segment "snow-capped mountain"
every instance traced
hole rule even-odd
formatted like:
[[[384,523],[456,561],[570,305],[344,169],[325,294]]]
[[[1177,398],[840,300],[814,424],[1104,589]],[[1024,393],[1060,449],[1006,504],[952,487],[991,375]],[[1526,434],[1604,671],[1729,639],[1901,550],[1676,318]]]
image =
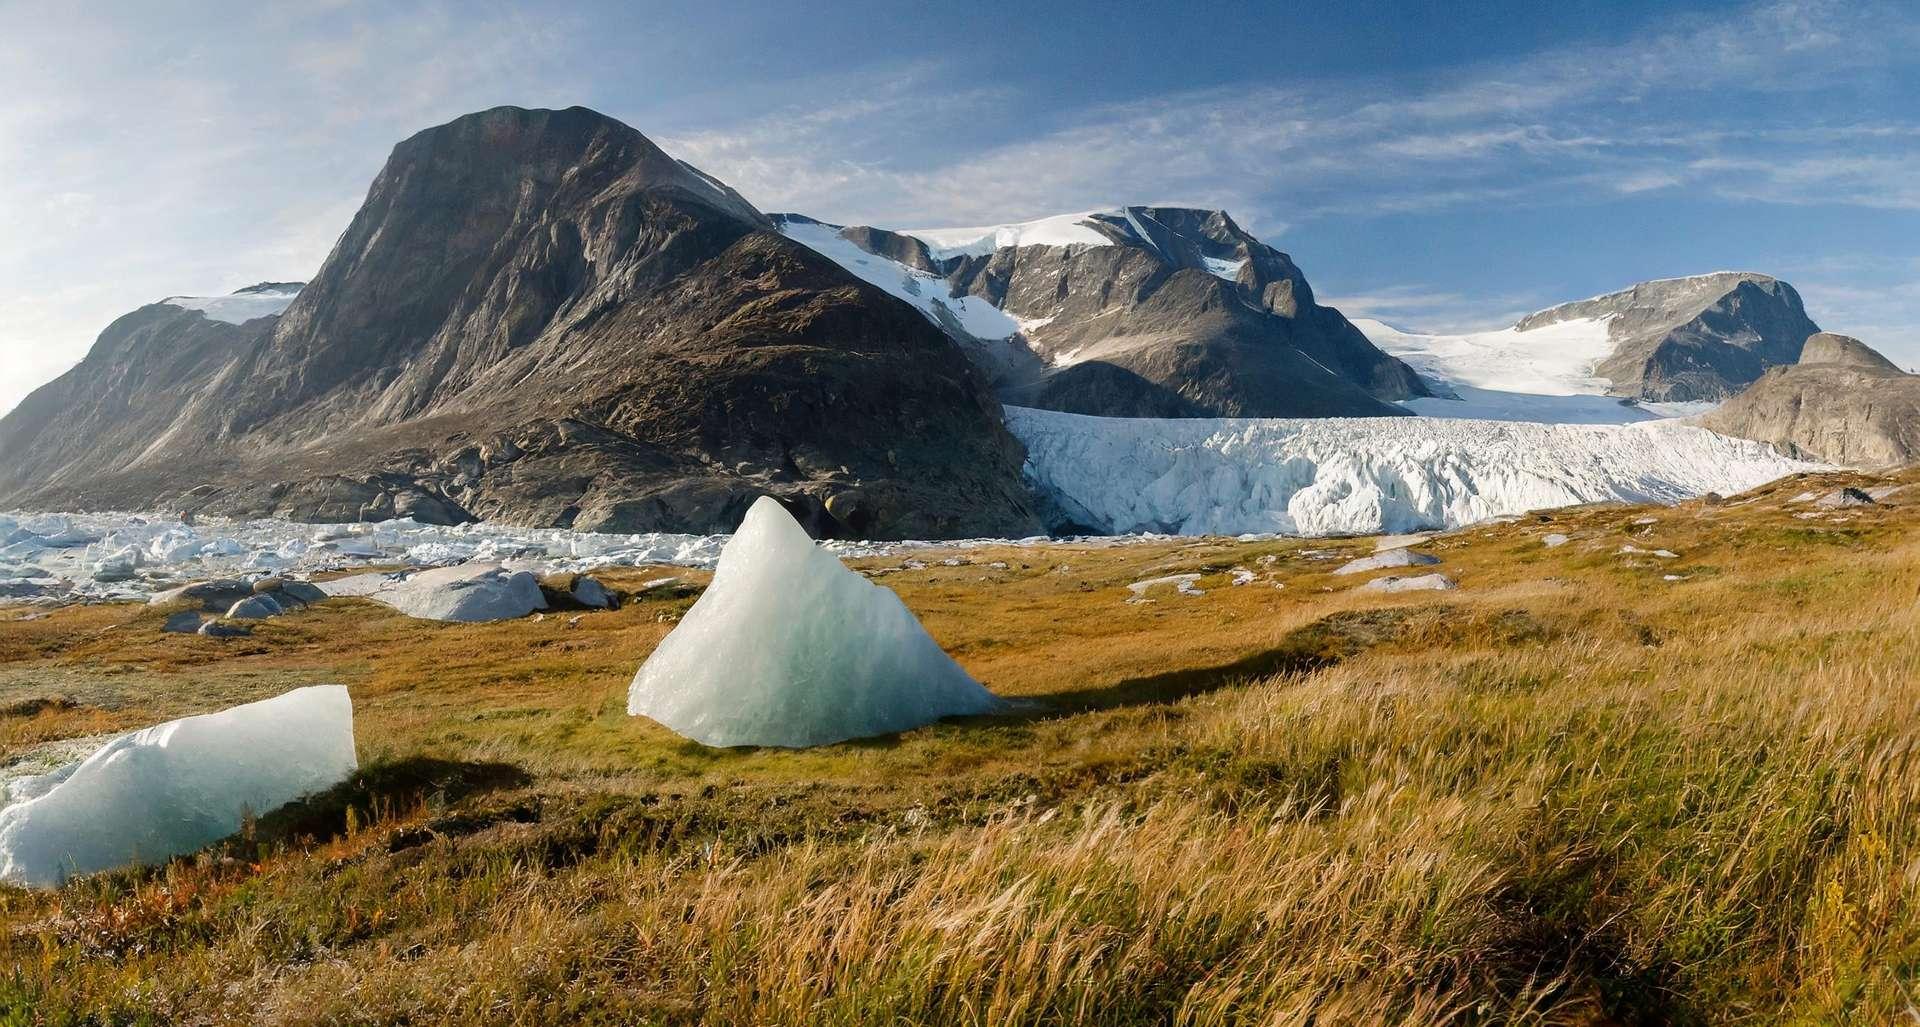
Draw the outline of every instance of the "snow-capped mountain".
[[[963,345],[1008,403],[1114,416],[1382,416],[1403,413],[1391,403],[1427,393],[1417,374],[1373,345],[1337,311],[1316,303],[1307,280],[1290,258],[1244,231],[1223,211],[1133,206],[983,227],[893,230],[828,224],[795,214],[773,216],[783,232],[912,305]]]
[[[1133,206],[996,226],[894,231],[761,213],[726,185],[666,154],[634,129],[591,111],[497,108],[426,130],[400,144],[312,283],[264,283],[228,296],[173,296],[115,320],[83,362],[0,419],[0,505],[42,509],[150,509],[306,520],[475,521],[619,532],[729,530],[758,496],[774,495],[817,535],[874,538],[1023,535],[1037,529],[1041,495],[1090,528],[1330,532],[1461,521],[1533,505],[1734,490],[1794,465],[1708,433],[1445,422],[1409,412],[1546,421],[1620,421],[1673,412],[1652,400],[1723,395],[1804,342],[1805,315],[1789,286],[1757,275],[1718,275],[1659,282],[1534,314],[1507,330],[1462,336],[1415,335],[1319,305],[1298,266],[1217,211]]]
[[[1434,395],[1404,402],[1409,409],[1428,416],[1573,423],[1617,423],[1699,413],[1743,389],[1769,367],[1794,363],[1806,338],[1818,331],[1790,285],[1762,275],[1724,272],[1647,282],[1620,291],[1539,311],[1504,329],[1464,334],[1428,334],[1402,329],[1371,318],[1356,317],[1353,323],[1383,350],[1413,365],[1428,382]]]

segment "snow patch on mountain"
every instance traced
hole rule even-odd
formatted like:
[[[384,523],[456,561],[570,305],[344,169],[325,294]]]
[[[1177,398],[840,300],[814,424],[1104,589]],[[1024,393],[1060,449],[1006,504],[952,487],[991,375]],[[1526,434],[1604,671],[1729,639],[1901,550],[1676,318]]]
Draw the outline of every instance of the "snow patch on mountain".
[[[1513,328],[1458,334],[1429,334],[1404,330],[1375,319],[1357,317],[1350,320],[1380,349],[1406,362],[1431,383],[1440,395],[1401,402],[1407,409],[1427,417],[1576,424],[1622,424],[1698,413],[1707,407],[1645,404],[1607,395],[1611,382],[1594,374],[1596,365],[1612,353],[1615,345],[1609,334],[1610,317],[1572,319],[1523,331]]]
[[[986,256],[1001,248],[1028,246],[1111,246],[1113,241],[1088,223],[1094,215],[1118,216],[1123,213],[1119,208],[1057,215],[1025,222],[979,227],[911,229],[900,230],[898,234],[914,237],[925,243],[934,259],[944,260],[957,256]]]
[[[1598,501],[1673,502],[1711,492],[1730,493],[1752,488],[1787,474],[1821,467],[1780,456],[1766,446],[1667,421],[1619,425],[1575,425],[1423,418],[1237,419],[1119,419],[1006,407],[1006,424],[1028,450],[1027,475],[1072,520],[1096,531],[1195,534],[1273,533],[1307,535],[1398,533],[1455,527],[1497,516]]]
[[[1208,271],[1215,276],[1227,281],[1237,281],[1240,270],[1246,264],[1245,260],[1231,260],[1208,257],[1202,259]]]
[[[260,318],[280,315],[300,293],[298,288],[258,290],[249,290],[223,296],[175,296],[162,299],[163,304],[199,311],[209,319],[237,325]]]
[[[1026,325],[979,296],[955,297],[944,280],[867,251],[840,235],[836,227],[822,223],[789,219],[781,225],[782,233],[833,261],[856,276],[917,308],[938,326],[949,327],[952,321],[973,338],[989,340],[1010,338],[1026,327],[1039,327],[1045,320]]]
[[[1482,389],[1547,396],[1604,394],[1610,383],[1593,375],[1595,365],[1613,351],[1607,328],[1610,318],[1575,319],[1525,332],[1512,328],[1456,335],[1426,334],[1404,331],[1374,319],[1356,318],[1352,322],[1378,346],[1408,363],[1421,373],[1450,384],[1461,384]]]

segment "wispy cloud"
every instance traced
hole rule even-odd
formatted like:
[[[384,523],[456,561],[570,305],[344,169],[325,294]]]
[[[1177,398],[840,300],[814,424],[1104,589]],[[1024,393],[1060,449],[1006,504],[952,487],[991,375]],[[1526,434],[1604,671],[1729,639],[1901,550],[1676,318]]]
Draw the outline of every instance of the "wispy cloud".
[[[1714,18],[1686,17],[1619,45],[1550,50],[1519,61],[1457,69],[1422,83],[1359,80],[1312,90],[1266,86],[1195,91],[1085,109],[1059,128],[958,151],[943,150],[928,129],[960,119],[1010,118],[1008,96],[951,91],[952,71],[898,76],[855,92],[863,100],[810,118],[782,112],[668,140],[669,145],[736,185],[763,206],[886,225],[987,222],[1122,202],[1157,202],[1174,196],[1231,210],[1255,228],[1307,219],[1410,213],[1489,204],[1562,203],[1667,191],[1729,201],[1911,209],[1920,199],[1920,114],[1841,125],[1803,123],[1781,106],[1814,89],[1843,89],[1920,46],[1920,14],[1900,7],[1815,0],[1778,0]],[[1824,156],[1821,147],[1844,147],[1845,160]]]

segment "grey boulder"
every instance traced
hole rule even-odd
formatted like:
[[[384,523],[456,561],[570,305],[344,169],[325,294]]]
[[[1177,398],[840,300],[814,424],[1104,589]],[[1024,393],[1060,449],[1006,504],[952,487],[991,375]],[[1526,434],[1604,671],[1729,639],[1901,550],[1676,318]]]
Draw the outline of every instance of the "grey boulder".
[[[234,579],[217,579],[189,584],[155,594],[149,601],[150,605],[162,605],[178,601],[190,601],[199,605],[201,609],[211,612],[223,612],[236,603],[252,595],[253,587],[247,582]]]
[[[535,576],[529,571],[511,571],[496,564],[473,563],[396,575],[364,576],[327,583],[330,595],[361,595],[415,618],[464,623],[472,623],[516,619],[549,606]]]
[[[257,594],[236,603],[226,611],[226,618],[236,620],[259,620],[281,615],[286,611],[272,596],[265,594]]]
[[[1347,575],[1403,567],[1438,565],[1441,561],[1436,557],[1404,548],[1391,550],[1351,561],[1332,572],[1337,575]]]
[[[1361,586],[1362,590],[1391,593],[1396,593],[1429,590],[1452,590],[1458,586],[1443,574],[1433,573],[1414,577],[1385,577],[1372,580]]]

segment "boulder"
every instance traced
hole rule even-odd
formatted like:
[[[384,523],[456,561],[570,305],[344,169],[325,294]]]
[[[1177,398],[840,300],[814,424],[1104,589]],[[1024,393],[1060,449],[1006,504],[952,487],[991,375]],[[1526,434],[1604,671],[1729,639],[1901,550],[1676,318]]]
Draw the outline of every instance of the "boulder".
[[[587,575],[568,573],[556,573],[539,578],[538,583],[550,609],[584,609],[607,610],[620,608],[618,598],[597,580]]]
[[[1406,548],[1398,548],[1354,560],[1336,569],[1333,573],[1337,575],[1348,575],[1386,569],[1419,566],[1438,565],[1441,561],[1436,557]]]
[[[1814,505],[1823,508],[1849,508],[1875,505],[1875,499],[1863,490],[1852,487],[1845,487],[1825,495],[1816,500]]]
[[[596,609],[610,609],[617,608],[617,601],[600,582],[590,576],[580,575],[570,593],[574,601],[584,606]]]
[[[497,564],[473,563],[416,572],[390,579],[365,596],[415,618],[466,623],[486,622],[519,618],[549,606],[534,574],[527,571],[510,571]]]
[[[235,603],[225,614],[228,619],[237,620],[256,620],[265,619],[281,615],[286,611],[271,595],[257,594]]]
[[[1443,574],[1434,573],[1425,575],[1409,577],[1397,577],[1391,576],[1371,580],[1360,586],[1362,590],[1379,592],[1394,593],[1428,590],[1451,590],[1457,587],[1455,583]]]
[[[214,638],[233,638],[250,636],[251,628],[242,624],[237,624],[221,620],[209,620],[198,628],[198,634],[205,637]]]
[[[189,584],[155,594],[149,601],[150,605],[160,605],[188,600],[207,612],[223,612],[236,603],[253,594],[253,587],[246,582],[234,579],[217,579]]]
[[[277,587],[263,593],[273,599],[284,608],[304,607],[328,598],[328,594],[311,582],[286,579],[280,581]]]
[[[198,632],[202,623],[202,619],[199,613],[191,610],[177,612],[170,615],[165,622],[162,629],[166,633],[176,633],[189,634]]]

